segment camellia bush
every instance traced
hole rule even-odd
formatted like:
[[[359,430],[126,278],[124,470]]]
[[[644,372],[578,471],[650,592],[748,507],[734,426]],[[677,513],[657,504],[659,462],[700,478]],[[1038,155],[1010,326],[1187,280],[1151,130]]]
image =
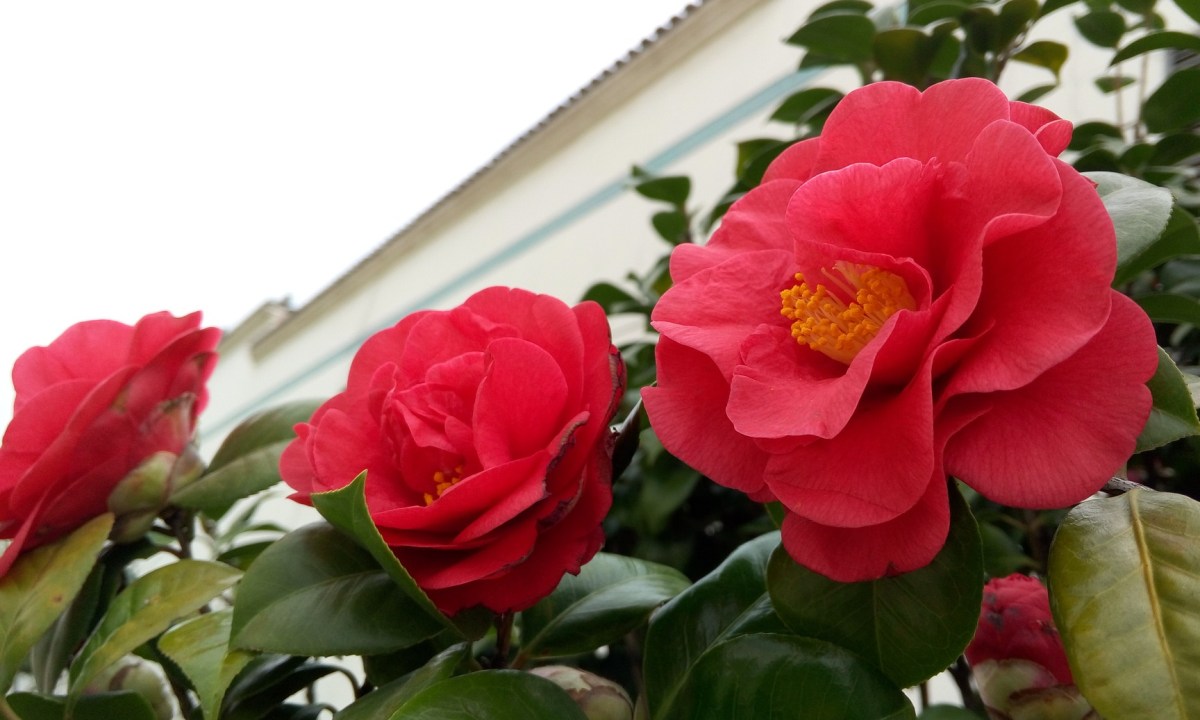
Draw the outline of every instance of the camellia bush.
[[[519,289],[487,287],[452,309],[417,312],[370,338],[355,354],[343,393],[269,409],[243,422],[205,465],[193,444],[220,335],[194,315],[149,314],[134,325],[86,320],[16,361],[14,413],[0,450],[0,719],[297,719],[650,720],[812,718],[1051,719],[1200,718],[1200,516],[1194,367],[1200,365],[1199,253],[1200,69],[1187,63],[1200,37],[1168,27],[1154,1],[931,0],[882,10],[863,0],[836,0],[819,8],[787,41],[802,48],[801,68],[851,66],[865,86],[850,92],[811,86],[787,98],[773,114],[783,136],[742,142],[730,191],[710,209],[692,205],[689,178],[632,174],[632,190],[661,205],[650,222],[670,250],[652,269],[591,287],[577,305]],[[1096,86],[1137,113],[1075,126],[1031,102],[1056,88],[1069,49],[1033,31],[1050,12],[1069,12],[1085,41],[1111,50],[1112,66],[1097,69]],[[287,533],[260,512],[261,491],[281,483],[325,520]],[[1011,62],[1043,68],[1048,81],[1011,100],[995,85]],[[611,341],[607,315],[643,314],[647,336],[618,349]],[[958,702],[930,705],[928,681],[946,672]],[[1161,80],[1146,74],[1154,50],[1178,60]],[[1182,0],[1170,12],[1200,22],[1200,5]]]

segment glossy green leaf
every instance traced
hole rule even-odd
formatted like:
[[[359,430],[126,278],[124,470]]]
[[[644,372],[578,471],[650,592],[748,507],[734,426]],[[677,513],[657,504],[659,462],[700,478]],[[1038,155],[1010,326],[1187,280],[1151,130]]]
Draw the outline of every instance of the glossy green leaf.
[[[108,569],[103,562],[95,565],[81,589],[65,610],[34,646],[29,654],[30,670],[34,677],[37,690],[46,694],[53,693],[62,674],[68,666],[74,653],[84,641],[91,630],[91,623],[95,619],[102,600],[105,575]]]
[[[1200,717],[1200,617],[1195,608],[1200,589],[1200,503],[1180,495],[1138,489],[1117,497],[1086,501],[1070,512],[1059,529],[1049,554],[1049,583],[1054,618],[1063,638],[1076,684],[1100,715],[1107,718],[1149,718],[1175,720]]]
[[[319,401],[298,401],[267,410],[249,418],[232,431],[219,448],[205,474],[195,481],[172,494],[171,503],[177,506],[201,510],[211,517],[220,517],[238,500],[266,489],[280,482],[278,467],[280,455],[295,437],[293,425],[309,420],[319,405]]]
[[[1116,12],[1108,10],[1095,10],[1075,19],[1075,24],[1080,33],[1090,42],[1101,47],[1115,48],[1126,31],[1126,26],[1123,16]]]
[[[1190,296],[1167,293],[1137,297],[1137,302],[1150,317],[1157,322],[1176,323],[1186,323],[1200,325],[1200,300]]]
[[[611,283],[601,282],[593,285],[588,289],[582,298],[583,301],[592,301],[598,303],[608,315],[630,312],[641,312],[646,311],[644,302],[636,298],[627,291]]]
[[[563,690],[550,681],[528,673],[509,670],[494,670],[473,673],[450,678],[434,684],[422,690],[409,699],[391,716],[391,720],[586,720],[582,712]]]
[[[1013,55],[1012,59],[1024,63],[1044,68],[1050,71],[1058,78],[1062,67],[1068,58],[1069,50],[1067,46],[1058,42],[1042,40],[1031,43]]]
[[[232,622],[233,645],[240,648],[307,656],[381,653],[413,645],[443,630],[442,621],[421,609],[410,597],[398,591],[393,581],[372,556],[344,533],[320,522],[289,533],[262,553],[248,570],[239,589]]]
[[[928,566],[915,571],[878,580],[856,583],[838,583],[796,564],[782,547],[776,550],[769,563],[767,582],[773,604],[781,619],[797,634],[818,638],[848,648],[877,667],[899,687],[912,686],[941,672],[955,661],[975,633],[982,597],[983,561],[980,537],[976,522],[960,493],[952,488],[950,530],[944,547]]]
[[[772,609],[765,585],[766,566],[771,553],[779,544],[779,532],[771,532],[741,545],[717,568],[666,604],[651,618],[644,646],[644,670],[645,690],[652,717],[660,717],[659,710],[672,703],[692,667],[707,649],[731,637],[754,632],[786,632],[785,627]]]
[[[522,656],[528,658],[545,658],[585,653],[617,640],[644,622],[652,611],[688,587],[690,583],[686,576],[673,568],[630,557],[599,553],[576,576],[566,575],[552,593],[522,615]]]
[[[309,687],[322,678],[340,671],[335,666],[308,661],[304,658],[271,655],[255,657],[227,689],[220,720],[260,720],[265,718],[276,719],[275,712],[288,698]]]
[[[1128,259],[1119,267],[1113,283],[1114,287],[1120,287],[1144,271],[1157,266],[1168,260],[1179,256],[1200,254],[1200,229],[1192,215],[1177,205],[1173,207],[1165,228],[1158,239],[1137,255]]]
[[[104,514],[88,522],[66,537],[54,543],[37,548],[20,556],[0,581],[0,694],[7,691],[30,650],[77,595],[90,574],[113,523],[112,514]]]
[[[203,607],[213,598],[235,585],[241,576],[239,571],[219,563],[195,560],[181,560],[155,570],[137,579],[116,596],[70,668],[69,699],[77,699],[90,680],[109,666],[167,629],[171,624]]]
[[[820,5],[810,13],[807,19],[810,21],[818,17],[826,15],[848,12],[862,14],[866,14],[874,9],[874,5],[866,0],[831,0]]]
[[[1200,421],[1187,383],[1171,357],[1160,347],[1158,351],[1159,362],[1155,374],[1148,383],[1154,402],[1149,418],[1138,439],[1136,451],[1140,452],[1158,447],[1183,438],[1200,434]]]
[[[1159,31],[1149,33],[1133,41],[1117,52],[1110,63],[1114,65],[1118,63],[1148,52],[1164,49],[1182,49],[1200,53],[1200,37],[1194,34],[1175,31]]]
[[[685,176],[665,176],[651,179],[634,185],[634,190],[645,198],[669,203],[676,206],[682,206],[686,204],[691,191],[691,179]]]
[[[718,718],[753,718],[757,720],[791,720],[795,718],[837,718],[841,720],[898,720],[915,718],[915,712],[903,692],[882,675],[846,649],[813,638],[768,634],[751,634],[725,640],[706,651],[691,670],[673,702],[657,716],[661,720],[708,720]]]
[[[458,666],[469,656],[469,644],[461,643],[444,650],[429,661],[425,666],[399,679],[378,688],[353,703],[335,715],[335,720],[376,720],[390,717],[397,712],[416,694],[435,684],[451,677]]]
[[[1181,132],[1162,137],[1156,144],[1154,151],[1148,162],[1151,166],[1160,165],[1191,164],[1200,154],[1200,135],[1190,132]]]
[[[871,19],[861,14],[853,12],[838,12],[816,18],[804,24],[786,41],[790,44],[803,46],[813,53],[838,62],[859,63],[872,59],[872,43],[875,33],[875,26]]]
[[[225,609],[198,616],[167,631],[158,642],[158,649],[180,669],[192,684],[200,701],[203,717],[209,720],[217,720],[223,697],[232,680],[253,658],[252,653],[230,648],[229,644],[232,615],[232,609]]]
[[[1117,277],[1123,276],[1125,268],[1132,264],[1158,240],[1166,226],[1171,214],[1173,201],[1170,191],[1138,179],[1117,173],[1103,172],[1093,172],[1084,174],[1097,185],[1097,190],[1113,222],[1117,238]]]
[[[776,121],[800,125],[823,113],[830,111],[843,96],[840,91],[828,88],[807,88],[791,95],[775,110],[770,119]]]
[[[1200,120],[1200,67],[1192,67],[1172,73],[1147,99],[1142,108],[1142,120],[1150,132],[1161,133],[1184,129]]]
[[[83,697],[75,705],[71,714],[67,715],[67,701],[61,697],[46,696],[29,693],[14,693],[6,698],[12,708],[22,720],[117,720],[158,720],[146,698],[132,691],[95,694]]]
[[[1075,127],[1068,149],[1078,151],[1082,151],[1095,146],[1102,145],[1111,140],[1123,145],[1124,140],[1120,129],[1108,123],[1096,121],[1082,123]]]
[[[1058,88],[1059,84],[1051,83],[1033,87],[1021,93],[1016,99],[1018,102],[1035,103],[1041,98]]]

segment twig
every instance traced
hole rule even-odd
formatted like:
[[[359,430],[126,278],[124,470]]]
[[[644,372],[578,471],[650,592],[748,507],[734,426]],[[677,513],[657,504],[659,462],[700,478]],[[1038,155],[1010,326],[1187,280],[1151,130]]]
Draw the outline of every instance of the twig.
[[[964,657],[960,656],[948,669],[958,688],[963,701],[963,706],[969,710],[986,715],[986,709],[979,695],[971,685],[970,679],[971,673]]]
[[[1112,496],[1123,494],[1139,488],[1149,490],[1153,490],[1153,488],[1123,478],[1115,477],[1111,477],[1100,490]]]
[[[6,700],[3,696],[0,696],[0,714],[7,720],[21,720],[21,718],[16,714],[8,704]]]
[[[495,656],[492,664],[492,668],[501,669],[508,667],[512,629],[513,629],[514,613],[510,610],[496,616],[496,641]]]

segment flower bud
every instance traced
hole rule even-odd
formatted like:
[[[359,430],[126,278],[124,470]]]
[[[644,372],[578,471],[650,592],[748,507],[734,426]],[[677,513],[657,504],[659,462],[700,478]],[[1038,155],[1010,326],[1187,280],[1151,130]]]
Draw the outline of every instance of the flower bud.
[[[193,481],[203,472],[204,465],[195,449],[189,445],[178,454],[166,451],[160,451],[152,454],[120,480],[108,497],[107,508],[118,517],[110,536],[115,543],[131,542],[141,537],[151,528],[156,517],[167,504],[172,494]]]
[[[101,673],[88,684],[84,691],[85,695],[119,691],[132,691],[143,697],[150,706],[158,720],[171,720],[174,716],[173,704],[164,679],[150,664],[135,656],[131,655],[112,665]]]
[[[1006,578],[993,579],[985,586],[980,618],[975,636],[965,653],[981,696],[992,717],[1008,720],[1079,720],[1095,717],[1094,711],[1075,687],[1061,639],[1052,619],[1047,590],[1037,579],[1014,573]]]
[[[564,690],[580,708],[589,720],[633,720],[633,704],[629,696],[621,686],[614,682],[589,672],[568,666],[553,665],[532,669],[531,673],[552,681]]]

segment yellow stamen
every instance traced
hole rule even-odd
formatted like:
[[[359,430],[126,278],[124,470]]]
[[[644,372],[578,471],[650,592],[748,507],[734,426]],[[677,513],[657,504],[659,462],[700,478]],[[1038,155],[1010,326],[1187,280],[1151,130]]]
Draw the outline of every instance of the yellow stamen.
[[[809,285],[802,273],[795,273],[797,284],[781,292],[782,307],[781,314],[792,321],[791,334],[798,342],[847,365],[872,340],[890,316],[902,309],[913,310],[916,304],[903,279],[895,274],[875,267],[839,261],[833,265],[837,275],[823,268],[821,272],[829,282],[846,297],[854,299],[848,303],[823,284]]]
[[[452,487],[462,480],[463,467],[461,464],[456,466],[451,474],[439,470],[434,473],[432,479],[435,487],[433,493],[424,493],[424,499],[426,506],[431,505],[435,500],[439,498],[451,487]]]

